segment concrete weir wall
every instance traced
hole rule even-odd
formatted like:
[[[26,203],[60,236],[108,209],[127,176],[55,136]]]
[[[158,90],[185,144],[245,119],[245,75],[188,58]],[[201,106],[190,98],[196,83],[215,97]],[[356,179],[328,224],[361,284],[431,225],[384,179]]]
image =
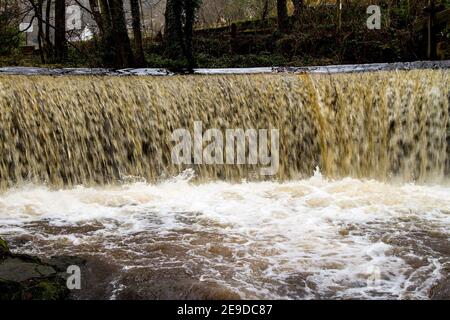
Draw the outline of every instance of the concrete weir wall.
[[[321,66],[299,67],[271,67],[249,68],[206,69],[195,69],[193,74],[208,75],[215,75],[260,74],[281,73],[302,74],[300,73],[323,74],[348,73],[403,70],[426,69],[450,69],[450,59],[443,61],[421,61],[411,62],[389,63],[366,64]],[[28,67],[4,67],[0,69],[0,74],[9,75],[98,75],[121,76],[170,76],[176,74],[169,70],[157,68],[120,69],[118,70],[99,68],[50,68]]]

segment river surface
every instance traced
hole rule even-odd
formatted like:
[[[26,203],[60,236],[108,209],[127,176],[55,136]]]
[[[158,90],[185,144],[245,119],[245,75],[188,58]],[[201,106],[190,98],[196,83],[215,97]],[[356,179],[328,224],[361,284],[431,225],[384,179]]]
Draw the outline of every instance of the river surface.
[[[121,186],[92,188],[79,187],[58,191],[32,185],[6,191],[0,197],[0,234],[22,251],[47,257],[53,255],[79,255],[89,261],[84,269],[83,289],[74,295],[78,298],[130,299],[218,299],[308,299],[312,298],[397,299],[430,298],[434,287],[448,277],[450,262],[450,187],[387,183],[354,179],[328,180],[317,171],[312,178],[285,183],[263,182],[233,184],[224,182],[196,184],[189,181],[191,173],[157,184],[135,183]]]
[[[199,70],[210,75],[158,77],[136,76],[151,74],[154,70],[115,70],[112,75],[134,75],[129,77],[111,76],[110,70],[0,69],[0,236],[9,242],[13,250],[46,258],[65,255],[82,257],[82,290],[72,292],[75,299],[409,299],[450,298],[450,74],[448,61],[435,66],[432,61],[421,67],[444,69],[398,71],[422,66],[408,64],[325,67],[316,69],[257,70]],[[184,163],[175,163],[173,133],[180,129],[204,148],[208,141],[195,133],[198,122],[205,131],[214,128],[220,138],[228,130],[275,130],[280,142],[269,144],[275,170],[271,177],[260,174],[265,162],[242,161],[257,153],[254,144],[242,140],[237,149],[245,156],[236,163],[223,162],[223,148],[214,149],[214,163],[193,161],[188,146]],[[259,144],[259,154],[265,145]]]

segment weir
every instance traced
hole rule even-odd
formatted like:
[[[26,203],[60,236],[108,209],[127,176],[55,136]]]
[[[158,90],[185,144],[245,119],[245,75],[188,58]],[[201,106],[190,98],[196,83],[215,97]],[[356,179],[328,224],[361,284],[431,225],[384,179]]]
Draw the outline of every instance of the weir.
[[[435,70],[386,71],[344,74],[299,74],[203,75],[163,77],[105,76],[0,75],[0,236],[8,242],[12,251],[29,254],[60,265],[65,262],[80,267],[81,289],[71,291],[74,299],[331,299],[448,299],[449,284],[450,140],[450,69]],[[0,278],[15,280],[22,265],[8,255],[0,264]],[[207,137],[222,140],[212,157],[208,152],[211,141]],[[173,152],[181,150],[184,157],[173,159]],[[196,313],[186,308],[179,313]]]
[[[189,168],[195,169],[199,181],[220,179],[231,181],[272,179],[281,181],[312,176],[315,167],[319,167],[323,175],[332,178],[348,177],[372,178],[380,180],[399,179],[403,181],[442,181],[450,172],[450,123],[449,119],[450,71],[445,70],[412,71],[322,75],[271,75],[143,77],[47,76],[0,76],[0,179],[3,189],[25,183],[46,183],[52,186],[97,185],[125,182],[132,177],[154,182],[175,175]],[[177,129],[186,129],[192,132],[195,121],[201,121],[205,130],[212,128],[221,130],[234,129],[279,129],[279,169],[275,177],[260,176],[260,165],[235,165],[174,165],[171,156],[171,151],[175,145],[170,136]]]

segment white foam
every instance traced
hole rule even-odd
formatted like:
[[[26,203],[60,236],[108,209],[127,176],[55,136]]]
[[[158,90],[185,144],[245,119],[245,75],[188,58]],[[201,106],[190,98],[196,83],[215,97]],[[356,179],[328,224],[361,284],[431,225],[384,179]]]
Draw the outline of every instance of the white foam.
[[[436,256],[431,249],[424,258],[429,260],[420,277],[414,278],[414,269],[405,260],[408,250],[380,240],[386,235],[410,237],[411,228],[428,229],[450,236],[450,187],[441,186],[397,185],[351,179],[328,181],[317,172],[311,179],[285,183],[263,182],[234,184],[219,182],[197,185],[188,181],[191,175],[184,179],[175,179],[155,185],[140,183],[114,187],[92,188],[79,187],[69,190],[52,191],[44,187],[32,186],[3,193],[0,197],[0,234],[12,236],[22,233],[34,233],[31,222],[48,221],[54,228],[99,223],[102,227],[94,232],[71,234],[45,234],[39,231],[48,241],[65,241],[75,246],[105,240],[104,246],[115,246],[113,239],[133,237],[142,233],[162,236],[177,235],[169,241],[178,243],[187,249],[184,257],[166,257],[172,262],[179,262],[187,269],[195,269],[199,278],[213,280],[238,292],[245,298],[294,298],[298,289],[290,288],[301,283],[295,278],[300,275],[307,280],[306,296],[357,298],[379,297],[390,298],[412,297],[426,298],[430,287],[441,277],[441,263],[449,257]],[[376,287],[366,286],[367,279],[379,268],[381,276]],[[210,254],[209,250],[217,244],[229,250],[230,255]],[[214,237],[221,239],[218,243],[195,245],[193,240],[204,239],[214,241]],[[144,257],[146,252],[138,246],[132,249]],[[418,286],[413,293],[409,292],[410,281]],[[186,230],[200,235],[196,238],[182,232]],[[233,275],[224,276],[224,268]]]

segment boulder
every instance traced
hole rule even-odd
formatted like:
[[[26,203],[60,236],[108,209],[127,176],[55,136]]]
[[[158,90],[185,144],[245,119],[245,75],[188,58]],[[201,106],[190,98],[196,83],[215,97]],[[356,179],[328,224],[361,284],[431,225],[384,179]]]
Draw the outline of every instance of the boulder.
[[[43,262],[39,258],[27,255],[15,254],[11,253],[5,240],[0,238],[0,300],[59,300],[68,299],[70,291],[67,288],[65,279],[58,271],[62,270],[62,264],[61,260],[55,267],[49,263]],[[80,261],[75,258],[66,257],[62,261]]]
[[[8,281],[21,282],[27,281],[31,279],[43,277],[48,277],[56,274],[56,271],[50,266],[38,263],[29,262],[20,258],[13,257],[6,259],[0,263],[0,279]]]

